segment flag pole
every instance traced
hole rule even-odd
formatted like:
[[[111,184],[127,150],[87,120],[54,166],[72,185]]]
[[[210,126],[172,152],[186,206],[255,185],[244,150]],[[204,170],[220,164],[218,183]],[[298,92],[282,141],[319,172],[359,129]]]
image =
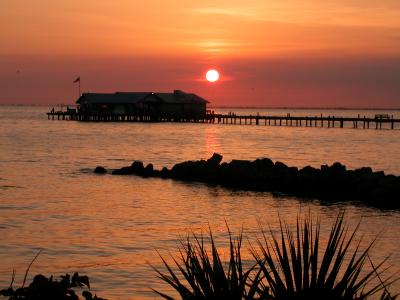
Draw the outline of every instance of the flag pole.
[[[78,83],[78,99],[81,95],[81,80],[80,76],[76,78],[73,82],[74,83]]]

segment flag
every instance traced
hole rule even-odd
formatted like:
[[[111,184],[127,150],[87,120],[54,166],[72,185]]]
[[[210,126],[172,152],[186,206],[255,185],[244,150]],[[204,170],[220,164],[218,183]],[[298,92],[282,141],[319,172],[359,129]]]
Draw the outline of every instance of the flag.
[[[80,76],[76,78],[73,82],[73,83],[80,82]]]

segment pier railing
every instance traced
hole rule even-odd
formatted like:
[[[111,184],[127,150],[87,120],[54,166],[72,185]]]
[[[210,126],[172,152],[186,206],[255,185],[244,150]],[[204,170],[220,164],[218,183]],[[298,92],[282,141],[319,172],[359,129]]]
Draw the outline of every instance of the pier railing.
[[[359,116],[355,117],[327,116],[293,116],[289,114],[285,116],[255,115],[237,115],[233,113],[223,114],[208,113],[203,116],[160,116],[141,114],[121,114],[99,113],[94,114],[82,113],[71,111],[52,111],[47,113],[48,120],[69,120],[82,121],[105,122],[182,122],[205,123],[210,123],[240,125],[288,126],[301,127],[360,128],[367,129],[371,128],[378,129],[400,129],[400,119],[395,118],[386,114],[373,117]]]

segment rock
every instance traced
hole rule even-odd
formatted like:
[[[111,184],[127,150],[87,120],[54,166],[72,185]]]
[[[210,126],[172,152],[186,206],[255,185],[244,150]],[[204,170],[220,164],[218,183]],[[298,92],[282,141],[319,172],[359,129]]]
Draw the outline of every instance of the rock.
[[[94,171],[94,173],[99,174],[103,174],[107,173],[107,171],[104,167],[100,166],[97,166]]]
[[[369,167],[361,167],[363,168],[356,169],[353,171],[355,174],[355,175],[360,177],[369,176],[373,173],[372,169]]]
[[[233,159],[228,165],[235,170],[241,171],[244,172],[251,172],[253,169],[253,165],[251,161],[247,160],[237,160]]]
[[[42,291],[42,292],[47,288],[49,287],[49,282],[48,278],[41,274],[37,274],[39,275],[35,275],[30,285],[29,286],[30,289],[36,291]]]
[[[207,165],[208,164],[212,166],[219,166],[219,165],[223,158],[223,156],[217,153],[214,153],[211,158],[210,157],[207,161]]]
[[[330,179],[334,178],[335,177],[339,177],[345,173],[346,171],[346,167],[343,165],[337,162],[335,162],[332,166],[324,165],[321,166],[321,175],[329,178]]]
[[[330,169],[335,171],[338,172],[342,172],[346,171],[346,166],[341,164],[342,163],[336,162],[330,167]]]
[[[319,176],[320,176],[321,171],[320,170],[310,166],[307,166],[299,170],[299,175],[300,174],[306,177],[315,179],[316,178]]]
[[[149,163],[151,164],[149,164],[145,167],[143,171],[143,175],[146,177],[150,177],[152,176],[154,171],[153,164]]]
[[[113,175],[130,175],[135,174],[132,167],[123,167],[119,169],[117,169],[113,171],[112,172]]]
[[[274,168],[278,169],[283,170],[288,168],[288,166],[282,162],[278,161],[276,161],[274,165]]]
[[[289,168],[287,165],[279,161],[277,161],[274,165],[272,169],[272,171],[273,177],[274,177],[279,180],[283,179],[286,175],[287,176]]]
[[[337,200],[348,196],[353,196],[352,193],[348,193],[350,186],[349,173],[350,172],[346,171],[346,166],[345,166],[337,162],[330,166],[325,165],[321,166],[321,172],[319,188],[320,188],[320,195],[325,199]]]
[[[169,178],[170,176],[170,171],[167,167],[163,167],[161,171],[160,172],[160,177],[163,178]]]
[[[290,168],[285,164],[279,161],[276,161],[272,169],[272,172],[269,179],[270,183],[270,188],[274,191],[280,191],[287,192],[292,190],[293,189],[297,174],[297,168],[293,169]]]
[[[171,170],[171,174],[173,178],[182,179],[189,179],[187,180],[194,178],[193,173],[195,161],[184,161],[186,162],[179,163],[174,165]]]
[[[381,178],[385,177],[385,175],[384,171],[375,171],[377,172],[373,172],[373,175],[377,178]]]
[[[188,161],[174,165],[171,171],[171,176],[176,179],[187,180],[193,181],[193,180],[205,182],[211,182],[215,176],[215,169],[218,167],[208,164],[204,159],[199,161]]]
[[[131,166],[133,174],[139,175],[143,175],[144,173],[144,166],[142,161],[134,161]]]
[[[259,172],[268,172],[273,168],[274,164],[272,160],[268,158],[259,158],[261,159],[257,159],[253,162],[256,167],[257,168]]]
[[[297,175],[296,189],[300,195],[309,196],[313,196],[318,195],[320,190],[319,186],[321,174],[321,170],[314,168],[310,166],[306,166],[300,170],[299,171]]]
[[[229,164],[224,163],[220,166],[217,178],[224,184],[230,186],[240,188],[246,188],[255,187],[257,184],[257,177],[258,173],[256,168],[252,161],[245,160],[232,160]]]
[[[221,185],[234,188],[252,190],[260,190],[321,199],[338,201],[349,200],[359,200],[375,206],[386,207],[400,207],[398,200],[400,193],[400,177],[392,175],[387,175],[383,172],[374,172],[370,167],[365,167],[354,170],[347,170],[345,165],[336,162],[330,166],[322,165],[320,169],[307,166],[299,170],[297,167],[290,167],[283,163],[278,161],[274,163],[268,158],[257,159],[253,161],[245,160],[233,160],[229,163],[223,162],[221,154],[215,153],[208,160],[186,161],[174,165],[171,170],[165,167],[161,171],[155,170],[151,163],[144,167],[142,161],[134,161],[131,166],[115,170],[111,173],[117,175],[126,175],[133,174],[145,177],[171,178],[186,181],[197,181]],[[95,173],[104,173],[108,171],[99,166],[95,169]]]

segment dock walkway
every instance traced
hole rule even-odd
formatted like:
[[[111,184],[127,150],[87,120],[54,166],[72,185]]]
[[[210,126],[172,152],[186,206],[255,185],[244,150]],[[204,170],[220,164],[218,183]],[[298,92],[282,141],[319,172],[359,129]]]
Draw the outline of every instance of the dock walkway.
[[[400,129],[400,119],[396,119],[392,116],[384,115],[377,115],[373,117],[360,116],[354,117],[322,116],[292,116],[288,114],[284,116],[252,115],[220,114],[207,114],[202,118],[193,118],[189,117],[185,118],[179,117],[171,118],[157,117],[149,115],[125,114],[84,114],[71,111],[52,111],[47,113],[48,120],[68,120],[81,121],[104,122],[182,122],[227,124],[248,125],[281,126],[310,127],[347,128],[360,128],[367,129],[371,128],[380,129]]]

